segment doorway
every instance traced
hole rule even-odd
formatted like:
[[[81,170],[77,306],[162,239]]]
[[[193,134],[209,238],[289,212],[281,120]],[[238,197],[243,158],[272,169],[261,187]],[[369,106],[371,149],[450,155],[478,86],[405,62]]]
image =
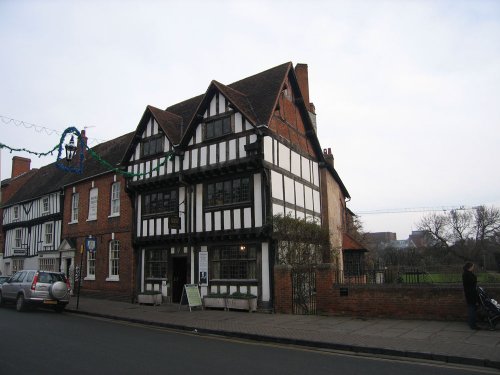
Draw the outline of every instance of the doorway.
[[[187,280],[187,257],[173,257],[172,260],[173,271],[172,274],[173,275],[172,280],[172,302],[179,303],[181,299],[184,286]]]

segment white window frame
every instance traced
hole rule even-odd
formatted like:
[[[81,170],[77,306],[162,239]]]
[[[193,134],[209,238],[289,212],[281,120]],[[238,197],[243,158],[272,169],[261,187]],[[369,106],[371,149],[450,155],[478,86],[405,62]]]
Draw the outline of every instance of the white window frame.
[[[72,194],[71,209],[71,223],[76,223],[78,222],[79,208],[79,193],[74,193]]]
[[[89,208],[88,217],[87,221],[97,220],[98,200],[98,188],[92,188],[89,192]]]
[[[39,270],[56,272],[58,271],[57,269],[56,258],[39,258]]]
[[[88,251],[90,252],[87,252],[87,275],[84,280],[95,280],[95,274],[96,268],[95,270],[96,264],[96,251],[92,252]]]
[[[22,229],[20,228],[16,228],[14,232],[14,248],[18,248],[16,249],[22,248]]]
[[[119,270],[120,248],[120,242],[117,240],[111,240],[109,243],[109,256],[108,277],[105,281],[119,281]]]
[[[111,186],[111,192],[110,197],[111,195],[110,210],[110,216],[119,216],[120,214],[120,193],[121,185],[119,181],[114,183]]]
[[[49,213],[50,211],[50,201],[49,197],[43,197],[42,200],[42,213],[45,214]]]
[[[50,222],[51,223],[44,223],[43,226],[43,244],[46,245],[53,245],[54,239],[54,223]]]

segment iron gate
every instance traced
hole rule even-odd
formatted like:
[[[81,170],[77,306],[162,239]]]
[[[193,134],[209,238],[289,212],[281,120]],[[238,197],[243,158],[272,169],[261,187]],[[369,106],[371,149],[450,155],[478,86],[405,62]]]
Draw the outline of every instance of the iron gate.
[[[312,315],[316,314],[316,278],[314,269],[293,269],[291,273],[292,281],[292,308],[293,314],[308,315]]]

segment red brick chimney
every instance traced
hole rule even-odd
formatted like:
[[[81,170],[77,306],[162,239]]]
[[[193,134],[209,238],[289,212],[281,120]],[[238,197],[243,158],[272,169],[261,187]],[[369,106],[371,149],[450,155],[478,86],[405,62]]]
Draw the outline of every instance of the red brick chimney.
[[[83,152],[84,161],[86,158],[87,151],[85,147],[84,148],[82,151],[82,146],[80,140],[78,140],[77,148],[77,152],[75,156],[76,159],[79,163],[80,157],[80,153]],[[85,130],[81,130],[80,137],[83,141],[83,142],[86,147],[88,139],[86,135],[86,131]]]
[[[12,165],[11,178],[13,178],[30,171],[30,167],[31,159],[17,156],[12,157]]]

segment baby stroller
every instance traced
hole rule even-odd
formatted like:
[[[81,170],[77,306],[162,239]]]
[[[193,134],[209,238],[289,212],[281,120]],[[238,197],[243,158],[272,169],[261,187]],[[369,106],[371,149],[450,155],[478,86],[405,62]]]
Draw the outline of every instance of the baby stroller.
[[[490,326],[490,330],[494,330],[496,325],[496,320],[500,318],[500,305],[497,301],[493,299],[486,293],[482,287],[477,287],[478,294],[480,302],[480,310],[481,316],[484,316],[487,320]]]

